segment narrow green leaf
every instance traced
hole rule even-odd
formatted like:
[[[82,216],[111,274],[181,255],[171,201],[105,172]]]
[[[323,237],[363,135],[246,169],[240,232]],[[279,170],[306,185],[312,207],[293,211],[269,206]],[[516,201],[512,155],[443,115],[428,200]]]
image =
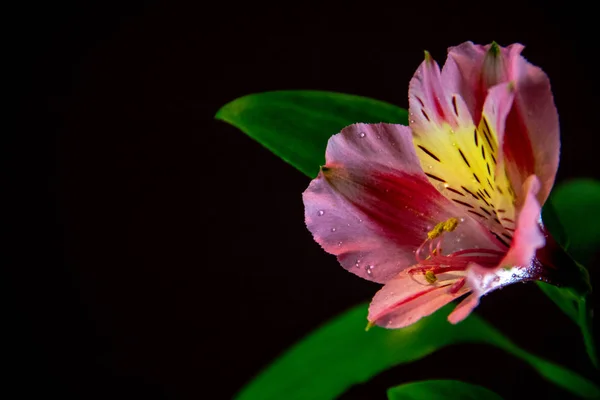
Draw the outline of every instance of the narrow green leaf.
[[[600,182],[589,179],[576,179],[557,186],[553,191],[543,210],[543,220],[546,226],[556,240],[567,252],[571,256],[581,262],[591,262],[600,245],[600,210],[598,206],[600,202]],[[561,288],[538,282],[540,289],[557,304],[562,311],[578,324],[582,332],[587,352],[594,366],[599,367],[599,362],[592,331],[592,314],[591,305],[588,299],[589,293],[577,293],[570,287]],[[588,280],[587,271],[581,264],[573,261],[574,273],[579,274],[582,280]]]
[[[453,380],[429,380],[425,381],[413,382],[390,388],[387,392],[388,400],[461,400],[502,400],[502,397],[490,390],[480,386],[459,381]]]
[[[578,307],[579,299],[572,291],[566,288],[560,288],[556,286],[542,282],[537,282],[540,289],[568,316],[576,323],[578,323],[579,315]]]
[[[291,348],[261,373],[238,394],[237,399],[243,400],[296,399],[332,399],[340,395],[353,385],[365,382],[381,372],[394,366],[415,361],[449,345],[464,343],[480,343],[495,346],[508,352],[526,362],[547,380],[583,398],[597,398],[600,394],[600,389],[588,380],[565,368],[529,353],[514,344],[497,330],[476,315],[472,315],[457,325],[450,325],[446,319],[454,305],[450,305],[404,329],[390,330],[375,328],[368,332],[364,331],[368,306],[364,304],[349,310],[312,333]]]
[[[238,128],[308,176],[315,177],[324,161],[325,151],[328,139],[344,127],[357,122],[372,123],[381,122],[407,124],[407,111],[385,102],[353,95],[319,91],[275,91],[248,95],[232,101],[221,108],[214,117],[229,123]]]

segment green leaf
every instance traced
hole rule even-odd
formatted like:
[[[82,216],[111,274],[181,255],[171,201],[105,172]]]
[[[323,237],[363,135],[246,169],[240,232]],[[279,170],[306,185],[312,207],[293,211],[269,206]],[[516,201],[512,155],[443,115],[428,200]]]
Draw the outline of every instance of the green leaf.
[[[537,282],[539,287],[549,298],[553,300],[560,309],[576,323],[578,323],[578,319],[579,297],[575,295],[572,291],[566,288],[560,288],[556,286],[542,282]]]
[[[353,95],[318,91],[276,91],[248,95],[232,101],[221,108],[214,117],[229,123],[238,128],[308,176],[315,177],[324,161],[325,151],[328,139],[344,127],[357,122],[372,123],[385,122],[390,123],[407,124],[407,111],[385,102]]]
[[[502,400],[502,397],[488,389],[480,386],[459,381],[453,380],[426,380],[428,381],[413,382],[401,385],[388,389],[387,394],[389,400],[450,400],[454,399],[461,400]]]
[[[600,182],[592,179],[575,179],[559,185],[553,190],[548,203],[544,208],[543,219],[552,234],[571,256],[581,263],[585,265],[592,261],[595,254],[600,246]]]
[[[340,395],[353,385],[365,382],[381,372],[394,366],[415,361],[449,345],[464,343],[480,343],[495,346],[506,351],[527,363],[543,377],[568,391],[585,398],[597,398],[600,394],[600,389],[591,382],[572,371],[527,352],[514,344],[497,330],[476,315],[472,315],[458,325],[450,325],[446,318],[452,308],[452,304],[406,328],[394,330],[375,328],[368,332],[364,330],[368,305],[362,304],[349,310],[310,334],[286,352],[248,384],[235,398],[242,400],[297,399],[332,399]]]
[[[590,263],[600,245],[600,210],[598,206],[600,202],[600,182],[589,179],[576,179],[557,186],[544,206],[542,217],[547,228],[560,245],[566,250],[569,255],[581,262]],[[576,290],[572,287],[558,287],[538,282],[540,289],[557,304],[559,308],[575,322],[580,326],[587,352],[593,364],[598,368],[599,363],[592,331],[592,311],[588,291]],[[589,284],[589,280],[586,269],[580,263],[566,259],[564,265],[560,265],[561,268],[572,268],[572,274],[581,281],[585,281]]]

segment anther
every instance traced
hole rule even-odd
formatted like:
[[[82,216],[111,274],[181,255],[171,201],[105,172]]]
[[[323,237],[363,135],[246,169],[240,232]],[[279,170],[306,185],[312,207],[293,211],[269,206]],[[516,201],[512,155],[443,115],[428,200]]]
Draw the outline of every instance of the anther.
[[[445,222],[440,222],[430,231],[429,231],[427,235],[429,240],[432,240],[437,238],[443,234],[444,230],[444,226]]]
[[[437,278],[434,272],[430,270],[425,272],[425,278],[428,283],[432,284],[436,282],[437,280]]]
[[[452,217],[443,223],[443,227],[444,231],[449,232],[451,232],[455,230],[458,225],[459,221],[457,218]]]

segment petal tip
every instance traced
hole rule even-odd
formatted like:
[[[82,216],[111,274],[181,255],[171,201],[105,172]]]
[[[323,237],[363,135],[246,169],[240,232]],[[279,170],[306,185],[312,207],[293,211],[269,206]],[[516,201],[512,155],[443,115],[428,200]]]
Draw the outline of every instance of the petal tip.
[[[424,58],[426,63],[433,63],[433,58],[428,50],[424,50]]]
[[[492,42],[490,45],[488,52],[491,56],[498,56],[500,53],[500,47],[496,41],[492,41]]]

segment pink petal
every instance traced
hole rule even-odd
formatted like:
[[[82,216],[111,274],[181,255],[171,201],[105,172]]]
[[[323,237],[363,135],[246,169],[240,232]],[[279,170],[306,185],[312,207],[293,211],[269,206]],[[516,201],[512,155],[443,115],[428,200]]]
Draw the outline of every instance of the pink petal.
[[[444,245],[444,250],[473,247],[495,248],[488,232],[442,195],[430,184],[421,169],[412,144],[410,129],[401,125],[381,124],[356,124],[345,128],[330,139],[326,154],[327,164],[303,194],[306,224],[317,242],[328,252],[337,256],[343,267],[363,278],[383,283],[392,278],[405,268],[416,263],[414,252],[435,225],[452,217],[465,219],[451,235]]]
[[[446,91],[442,82],[438,64],[427,54],[425,59],[418,68],[410,82],[409,87],[409,105],[410,125],[413,130],[417,132],[426,132],[432,129],[431,125],[438,127],[442,127],[445,122],[454,127],[458,125],[457,115],[453,110],[451,94]],[[470,123],[470,115],[466,122]]]
[[[438,274],[436,283],[431,284],[426,282],[423,275],[418,274],[412,275],[405,272],[401,272],[387,283],[374,297],[369,308],[368,320],[380,326],[393,329],[405,327],[434,312],[451,301],[467,293],[469,289],[464,286],[455,293],[450,292],[450,287],[464,277],[464,273],[458,272]]]
[[[511,108],[514,96],[512,84],[506,83],[493,89],[486,100],[486,118],[483,118],[476,129],[466,105],[459,94],[452,96],[442,84],[436,64],[427,60],[421,66],[411,81],[409,92],[411,119],[414,141],[421,164],[431,183],[448,199],[461,206],[463,210],[483,225],[498,238],[498,245],[508,247],[501,234],[506,233],[501,218],[495,213],[510,211],[506,218],[514,221],[512,210],[512,198],[507,197],[512,191],[502,166],[499,174],[495,170],[502,161],[498,151],[496,136],[497,130],[503,133],[505,119]],[[437,99],[437,104],[441,104],[440,108],[445,109],[449,99],[451,111],[435,114],[435,105],[431,99]],[[436,120],[430,114],[444,115]]]
[[[519,57],[512,80],[516,82],[516,94],[513,107],[507,118],[506,125],[506,133],[501,143],[508,169],[509,179],[518,187],[532,174],[539,178],[541,185],[537,198],[540,204],[544,204],[554,183],[559,161],[560,144],[558,115],[554,102],[549,79],[541,69],[527,62],[523,57]]]
[[[450,49],[441,76],[448,93],[457,93],[464,99],[475,121],[479,121],[487,91],[495,85],[511,81],[515,83],[515,99],[513,107],[507,118],[506,134],[499,143],[505,154],[509,176],[517,191],[528,176],[534,174],[539,177],[541,184],[538,200],[543,205],[552,187],[558,166],[560,145],[558,115],[554,102],[548,77],[541,69],[529,63],[520,54],[524,47],[518,44],[498,48],[499,52],[495,58],[489,54],[490,45],[482,46],[467,42]]]
[[[479,121],[488,89],[498,84],[510,81],[515,64],[524,46],[517,44],[513,44],[507,47],[498,46],[499,53],[495,55],[490,51],[491,45],[476,45],[471,42],[466,42],[448,49],[448,57],[442,71],[442,78],[449,92],[459,94],[465,101],[475,121]]]
[[[537,268],[532,262],[537,249],[542,248],[546,242],[539,225],[541,208],[536,198],[540,185],[536,176],[530,176],[525,182],[523,190],[526,195],[525,200],[518,211],[518,217],[513,239],[510,247],[507,253],[499,264],[497,268],[491,270],[478,264],[470,264],[467,273],[467,286],[473,290],[472,294],[461,302],[453,311],[448,318],[451,323],[457,323],[466,318],[479,303],[480,297],[496,289],[513,283],[536,279],[538,272]]]
[[[509,250],[500,264],[500,266],[520,266],[525,267],[529,265],[535,254],[536,250],[543,247],[545,243],[545,239],[540,227],[541,206],[536,197],[540,188],[540,183],[536,175],[532,175],[524,182],[522,191],[525,195],[523,203],[518,205],[516,227]]]
[[[479,294],[472,293],[464,299],[459,303],[448,317],[448,321],[454,324],[460,322],[470,315],[471,313],[479,303]]]
[[[536,197],[540,187],[539,180],[533,175],[526,180],[523,190],[526,195],[525,201],[517,211],[518,215],[516,227],[510,248],[496,268],[492,269],[476,264],[471,264],[468,269],[467,276],[468,285],[478,298],[498,288],[510,284],[535,279],[539,273],[538,268],[533,262],[536,251],[545,245],[545,239],[540,227],[540,217],[541,209]]]
[[[505,164],[502,151],[497,148],[498,144],[494,139],[492,142],[495,147],[492,149],[486,140],[481,140],[481,146],[486,148],[486,152],[488,155],[487,164],[492,167],[494,174],[492,196],[492,203],[494,207],[495,215],[502,227],[511,230],[500,229],[496,229],[497,234],[504,237],[502,240],[510,239],[510,232],[514,230],[515,219],[514,195],[515,191],[506,173]],[[505,133],[505,124],[506,118],[512,107],[514,96],[514,83],[503,83],[495,86],[489,90],[483,109],[482,120],[480,124],[480,130],[485,137],[485,132],[488,128],[493,137],[501,141]],[[491,161],[489,158],[490,154],[494,156]],[[495,168],[493,166],[497,160]]]

